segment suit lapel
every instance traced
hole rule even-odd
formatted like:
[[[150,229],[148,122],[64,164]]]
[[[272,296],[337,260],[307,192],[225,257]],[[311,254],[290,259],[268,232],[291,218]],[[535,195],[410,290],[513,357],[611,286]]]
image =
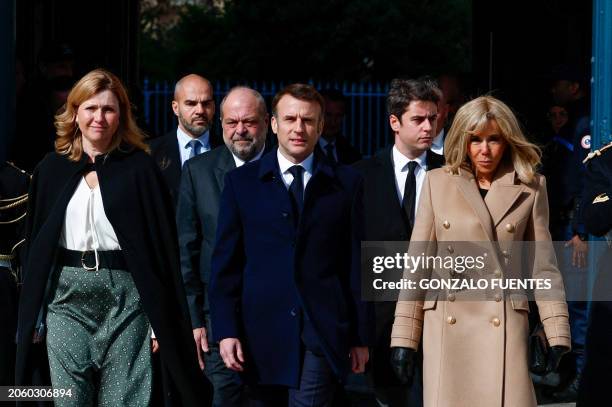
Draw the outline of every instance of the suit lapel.
[[[234,159],[231,153],[227,147],[220,147],[223,148],[222,152],[219,156],[216,165],[214,169],[215,178],[217,182],[218,190],[222,191],[224,183],[224,178],[226,173],[236,167]]]
[[[444,165],[445,161],[444,156],[441,155],[434,152],[430,150],[428,150],[426,155],[426,159],[427,171],[442,167]]]
[[[392,151],[392,147],[382,151],[376,156],[382,173],[380,177],[381,186],[383,193],[380,199],[389,203],[388,205],[390,212],[388,213],[400,222],[406,235],[409,238],[412,232],[412,228],[409,222],[405,212],[399,200],[397,192],[397,184],[394,167]]]
[[[401,214],[403,210],[398,198],[395,174],[391,148],[387,148],[377,155],[377,159],[383,173],[381,178],[381,182],[383,185],[384,195],[382,199],[393,202],[392,207],[397,209],[397,213]]]
[[[274,149],[261,157],[259,165],[258,176],[262,183],[265,189],[263,196],[270,197],[269,201],[278,203],[281,211],[289,213],[292,213],[292,207],[288,191],[281,177],[280,170],[278,164],[276,149]]]
[[[493,227],[496,227],[504,217],[519,197],[525,188],[523,184],[515,185],[515,170],[506,167],[501,169],[497,173],[496,177],[493,182],[490,189],[485,198],[485,202],[493,221]]]
[[[174,183],[171,185],[176,185],[180,182],[181,172],[182,171],[181,160],[179,149],[179,145],[176,133],[175,133],[169,138],[168,151],[168,155],[167,159],[169,159],[168,170]]]
[[[305,189],[304,202],[304,211],[312,200],[314,196],[321,196],[325,189],[333,183],[335,176],[332,166],[333,164],[329,162],[326,158],[322,157],[323,153],[319,151],[314,152],[313,174]]]
[[[460,168],[458,174],[452,176],[457,177],[457,184],[465,199],[474,211],[478,218],[489,240],[495,240],[493,233],[493,226],[490,213],[481,196],[474,177],[470,171]]]

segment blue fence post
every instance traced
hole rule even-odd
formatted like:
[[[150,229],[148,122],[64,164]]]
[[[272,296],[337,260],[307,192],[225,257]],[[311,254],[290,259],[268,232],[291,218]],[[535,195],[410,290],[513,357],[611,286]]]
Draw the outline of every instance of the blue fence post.
[[[376,123],[379,124],[376,131],[376,147],[375,151],[380,150],[384,145],[382,139],[384,135],[384,131],[381,131],[381,125],[386,127],[386,123],[381,122],[381,101],[379,96],[376,101]],[[381,89],[380,82],[377,82],[375,90],[377,94],[381,94]]]
[[[384,125],[384,134],[383,138],[384,140],[384,144],[386,144],[391,141],[390,134],[390,127],[388,123],[387,117],[388,113],[386,109],[386,106],[387,105],[383,104],[384,108],[384,116],[383,114],[384,120],[383,119]],[[384,99],[388,93],[389,87],[387,83],[383,88],[383,103],[384,103]]]
[[[356,115],[355,112],[355,99],[356,85],[355,83],[351,83],[350,88],[351,88],[350,92],[351,102],[351,116],[352,120],[351,125],[351,130],[350,128],[351,134],[350,139],[354,146],[361,150],[361,146],[356,143],[355,130],[355,126],[354,124]]]
[[[359,111],[360,109],[359,118],[359,145],[361,151],[367,151],[369,154],[369,149],[365,142],[364,137],[364,121],[365,117],[364,98],[364,84],[360,82],[359,87]]]
[[[345,96],[345,100],[348,101],[349,96],[347,94],[347,86],[346,82],[343,82],[340,86],[336,81],[336,88],[340,90],[343,94]],[[342,134],[344,135],[348,135],[349,121],[345,120],[344,121],[342,127]],[[348,104],[349,103],[345,103],[345,115],[347,112],[350,119],[352,121],[353,116],[352,115],[352,111],[350,111],[346,112],[347,109],[349,109]]]
[[[367,121],[367,131],[368,155],[372,155],[374,147],[373,138],[373,116],[372,111],[373,109],[372,84],[373,83],[369,82],[367,92],[369,96],[367,99],[367,110],[368,114]]]
[[[162,115],[163,113],[163,132],[164,134],[169,131],[169,127],[168,122],[169,111],[173,111],[170,108],[171,104],[169,102],[169,86],[167,81],[164,81],[163,100]]]
[[[145,77],[143,85],[144,118],[145,123],[150,126],[150,92],[148,86],[149,86],[149,82],[148,78]]]
[[[159,82],[156,82],[155,85],[154,93],[155,97],[154,96],[155,104],[154,108],[155,116],[155,121],[154,126],[156,134],[161,134],[160,131],[159,118],[160,114],[159,103],[159,86],[160,88]]]

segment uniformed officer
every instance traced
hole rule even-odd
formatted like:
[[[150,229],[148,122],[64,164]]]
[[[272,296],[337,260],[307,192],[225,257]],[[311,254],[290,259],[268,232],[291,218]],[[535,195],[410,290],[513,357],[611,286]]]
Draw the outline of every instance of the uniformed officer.
[[[555,104],[564,107],[568,113],[568,122],[560,128],[544,148],[543,165],[542,173],[546,176],[550,213],[550,230],[553,241],[566,243],[557,246],[557,256],[559,268],[564,278],[568,301],[572,341],[572,353],[576,362],[576,378],[567,388],[554,395],[558,401],[574,401],[584,362],[584,354],[587,320],[587,305],[585,301],[576,301],[587,297],[586,270],[589,246],[588,239],[581,216],[580,205],[583,197],[585,167],[582,162],[590,151],[591,143],[589,116],[590,105],[582,72],[574,67],[568,66],[559,66],[554,70],[551,91]]]
[[[29,177],[25,172],[8,163],[0,163],[0,328],[0,386],[14,385],[15,339],[17,316],[17,288],[19,276],[19,253],[22,246],[24,233]]]
[[[596,236],[606,236],[607,246],[602,256],[598,261],[598,272],[593,289],[593,298],[586,342],[586,361],[582,379],[579,390],[578,406],[582,407],[599,405],[604,400],[609,399],[610,372],[612,371],[612,332],[611,328],[612,314],[612,275],[610,271],[612,263],[612,142],[590,154],[585,161],[587,166],[583,206],[583,217],[586,229],[590,233]]]

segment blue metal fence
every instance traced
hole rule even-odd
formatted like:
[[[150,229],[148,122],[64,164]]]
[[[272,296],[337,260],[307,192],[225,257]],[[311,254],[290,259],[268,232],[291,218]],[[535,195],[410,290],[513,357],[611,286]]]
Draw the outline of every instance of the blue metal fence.
[[[383,83],[364,83],[308,81],[319,90],[328,89],[337,89],[343,92],[347,100],[347,112],[345,121],[343,125],[343,133],[365,156],[369,156],[381,148],[393,141],[389,128],[385,102],[389,84]],[[171,108],[171,102],[173,98],[174,83],[164,81],[152,83],[146,78],[143,85],[144,106],[144,119],[151,132],[156,135],[162,135],[176,127],[177,123]],[[214,84],[215,99],[217,104],[217,118],[221,100],[232,86],[245,85],[259,91],[265,99],[270,111],[271,98],[290,81],[251,81],[243,82],[219,81]],[[214,130],[219,135],[221,131],[219,120],[214,120]]]

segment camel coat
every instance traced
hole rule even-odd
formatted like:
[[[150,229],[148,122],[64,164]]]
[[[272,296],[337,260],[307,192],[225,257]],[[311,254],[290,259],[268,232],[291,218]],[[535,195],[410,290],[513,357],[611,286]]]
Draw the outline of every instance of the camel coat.
[[[488,301],[460,301],[461,293],[426,295],[424,300],[402,300],[403,293],[397,304],[390,346],[418,349],[422,333],[424,358],[423,365],[424,407],[496,407],[521,407],[536,406],[535,395],[528,371],[529,302],[525,294],[511,294],[500,290]],[[460,169],[456,174],[445,168],[429,171],[422,192],[409,252],[420,242],[428,241],[428,254],[446,255],[454,251],[452,244],[468,241],[488,245],[487,262],[482,277],[500,278],[513,270],[523,270],[520,241],[551,242],[548,227],[548,206],[545,179],[538,175],[530,185],[521,182],[512,168],[508,166],[499,169],[489,191],[483,201],[471,170]],[[557,267],[552,245],[545,251],[539,243],[532,264],[531,278],[549,278],[557,294],[554,299],[535,298],[549,344],[570,347],[570,331],[562,279]]]

